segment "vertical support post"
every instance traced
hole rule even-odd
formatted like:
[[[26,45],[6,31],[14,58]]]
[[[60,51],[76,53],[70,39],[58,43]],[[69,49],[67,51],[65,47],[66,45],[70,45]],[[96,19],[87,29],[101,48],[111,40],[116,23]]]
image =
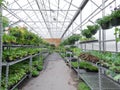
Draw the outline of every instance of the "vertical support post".
[[[85,49],[84,49],[86,52],[86,43],[83,45],[85,45]]]
[[[77,61],[78,63],[77,71],[78,69],[77,73],[79,79],[80,70],[79,65],[80,61],[79,60],[79,56]],[[80,30],[82,30],[82,10],[79,12],[81,12],[80,15]],[[80,44],[80,48],[83,50],[82,44]],[[79,44],[79,43],[78,42],[78,44]]]
[[[38,59],[39,65],[41,61],[40,57],[40,53],[38,53]]]
[[[71,59],[72,59],[71,55],[72,55],[70,51],[69,54],[70,54],[70,58],[69,62],[70,60],[69,65],[70,63],[70,68],[72,68],[71,63]]]
[[[2,37],[3,31],[2,18],[2,8],[0,4],[0,89],[1,87],[1,83],[2,77],[1,79],[2,75]]]
[[[119,42],[115,41],[116,53],[118,52],[118,43]],[[117,37],[117,35],[115,35],[115,40]]]
[[[92,50],[94,50],[94,44],[92,42]]]
[[[101,66],[99,66],[99,73],[98,74],[99,78],[98,76],[99,80],[99,90],[102,90],[102,82],[101,78],[102,80],[101,73]]]
[[[30,58],[29,65],[30,71],[29,78],[33,77],[32,76],[32,55]]]
[[[5,80],[5,86],[6,90],[8,89],[8,84],[9,72],[9,64],[7,62],[6,71],[6,80],[5,78],[6,82]]]
[[[78,64],[77,69],[77,75],[79,79],[79,57],[77,57],[77,66]],[[78,45],[78,49],[79,47],[79,42],[77,43]]]
[[[104,41],[105,41],[106,37],[106,35],[105,30],[102,30],[102,37],[103,41],[102,39],[103,43],[102,41],[103,47],[103,53],[106,49],[106,45]],[[105,15],[105,8],[104,10],[105,4],[105,0],[102,0],[102,9],[103,7],[102,13],[102,17],[106,16]]]

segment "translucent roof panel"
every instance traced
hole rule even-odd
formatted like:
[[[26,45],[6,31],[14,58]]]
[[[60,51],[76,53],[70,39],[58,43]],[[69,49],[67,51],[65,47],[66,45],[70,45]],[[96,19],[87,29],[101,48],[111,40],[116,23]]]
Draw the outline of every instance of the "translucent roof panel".
[[[4,8],[3,13],[3,15],[9,18],[10,24],[14,26],[19,25],[23,26],[24,25],[28,27],[29,29],[30,30],[34,30],[32,31],[44,38],[61,38],[61,37],[70,23],[73,18],[75,14],[78,10],[79,6],[81,5],[84,0],[5,0],[8,2],[7,9]],[[102,10],[99,8],[97,12],[96,12],[91,15],[91,13],[95,11],[102,3],[102,0],[89,0],[85,7],[82,11],[82,21],[87,20],[82,24],[86,24],[81,28],[85,28],[87,26],[85,25],[91,24],[90,22],[86,23],[86,22],[90,20],[94,22],[95,22],[96,18],[98,18],[102,16],[101,12],[100,11],[100,15],[93,16],[100,10]],[[80,15],[78,15],[78,16],[67,31],[65,35],[64,36],[66,37],[74,33],[80,33]],[[106,5],[115,0],[110,0],[105,0],[106,3],[104,4]],[[110,4],[114,7],[115,3]],[[107,12],[107,8],[105,11]],[[116,1],[120,1],[118,0],[116,0]],[[95,18],[90,18],[93,17]],[[110,13],[109,11],[108,13]],[[117,6],[117,3],[116,4]],[[92,17],[89,17],[90,16]]]

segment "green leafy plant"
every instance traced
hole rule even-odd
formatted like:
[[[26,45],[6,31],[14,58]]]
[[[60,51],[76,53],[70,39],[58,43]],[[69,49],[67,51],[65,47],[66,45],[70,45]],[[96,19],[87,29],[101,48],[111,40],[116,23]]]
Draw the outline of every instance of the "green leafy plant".
[[[40,71],[44,68],[42,67],[44,66],[40,65],[38,67],[37,65],[37,70]]]
[[[86,37],[87,38],[91,38],[92,36],[92,35],[89,29],[85,29],[82,31],[82,35]]]
[[[120,40],[120,29],[119,28],[115,28],[115,33],[114,34],[116,37],[116,41],[119,42]]]
[[[85,83],[81,81],[78,85],[78,90],[90,90],[90,89]]]
[[[89,31],[90,31],[92,35],[95,35],[97,31],[99,28],[99,26],[97,25],[88,25],[87,27]]]
[[[112,17],[111,19],[111,15],[107,15],[107,16],[102,17],[104,18],[97,19],[97,21],[96,21],[102,28],[103,29],[109,29],[110,28],[110,24]]]
[[[112,20],[111,21],[113,22],[111,23],[113,27],[114,26],[120,25],[120,10],[116,10],[112,12],[111,16]]]
[[[73,34],[73,35],[66,39],[60,43],[61,46],[68,45],[72,45],[82,37],[78,34]]]
[[[12,44],[16,43],[16,38],[15,37],[10,35],[4,34],[3,36],[3,40],[2,40],[4,44],[9,44],[14,43]]]
[[[34,68],[33,68],[32,72],[32,76],[35,77],[37,77],[39,74],[38,70]]]
[[[9,32],[10,30],[10,35],[15,37],[16,38],[16,42],[17,44],[30,45],[34,45],[38,46],[43,43],[43,40],[41,39],[42,38],[37,35],[29,31],[28,31],[26,27],[16,27],[18,26],[14,27],[10,28]]]
[[[82,61],[80,61],[79,64],[78,64],[78,62],[71,62],[72,67],[77,68],[78,68],[78,65],[80,66],[79,67],[80,69],[84,69],[89,72],[98,72],[98,68],[95,66],[94,66],[88,62]]]

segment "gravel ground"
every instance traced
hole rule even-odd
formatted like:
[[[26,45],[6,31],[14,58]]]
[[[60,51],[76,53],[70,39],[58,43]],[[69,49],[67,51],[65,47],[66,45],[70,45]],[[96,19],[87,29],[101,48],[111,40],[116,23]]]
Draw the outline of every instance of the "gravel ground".
[[[60,54],[54,53],[52,54],[48,57],[47,56],[47,61],[48,61],[46,69],[42,71],[38,77],[34,78],[27,83],[21,90],[77,90],[77,88],[76,88],[78,83],[76,74],[67,66],[66,65],[65,63],[59,55]]]

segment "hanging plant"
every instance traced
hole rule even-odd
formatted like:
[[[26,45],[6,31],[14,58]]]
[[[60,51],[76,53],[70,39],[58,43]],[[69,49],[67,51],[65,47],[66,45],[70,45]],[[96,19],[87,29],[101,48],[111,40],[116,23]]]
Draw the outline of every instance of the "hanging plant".
[[[120,10],[116,10],[112,12],[111,17],[112,18],[111,21],[112,26],[116,26],[120,25]]]
[[[112,19],[110,15],[106,16],[102,17],[104,18],[97,19],[97,21],[96,22],[100,25],[102,29],[109,29],[110,27],[111,19]]]
[[[99,29],[99,26],[97,25],[88,25],[87,27],[89,31],[90,31],[92,35],[95,35],[96,34],[98,29]]]
[[[116,37],[116,41],[119,42],[120,40],[120,29],[119,28],[115,28],[115,33],[114,34]]]
[[[89,31],[91,30],[85,29],[82,31],[82,35],[86,37],[87,38],[91,38],[92,36],[91,32]]]

